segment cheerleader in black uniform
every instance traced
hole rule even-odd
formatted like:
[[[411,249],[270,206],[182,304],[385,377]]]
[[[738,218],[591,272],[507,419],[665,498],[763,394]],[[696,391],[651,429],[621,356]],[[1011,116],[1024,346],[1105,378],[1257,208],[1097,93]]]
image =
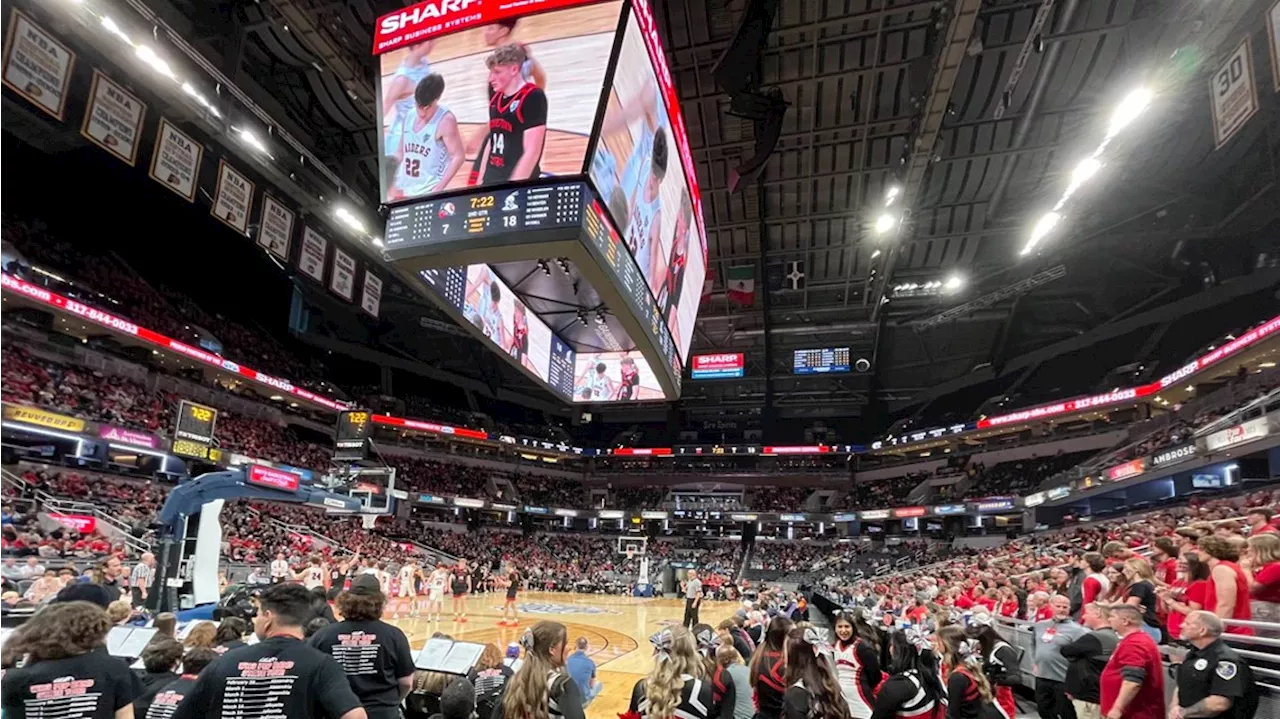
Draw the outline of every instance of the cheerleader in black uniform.
[[[756,719],[778,719],[781,713],[783,696],[786,688],[784,667],[785,663],[784,653],[787,634],[794,624],[784,616],[775,616],[769,623],[762,643],[753,656],[749,668],[749,673],[755,707],[757,712]]]
[[[940,679],[938,667],[929,639],[922,629],[912,627],[902,631],[896,631],[889,635],[889,663],[887,669],[890,676],[881,686],[876,696],[871,719],[942,719],[945,714],[946,693]]]
[[[827,640],[826,631],[809,625],[791,628],[787,637],[785,667],[787,688],[784,695],[782,715],[785,719],[851,719],[849,708],[837,680],[833,664],[833,650]]]
[[[702,657],[706,674],[712,686],[713,702],[720,710],[714,713],[723,719],[733,719],[733,712],[736,701],[737,688],[726,668],[717,661],[717,651],[722,642],[712,627],[707,624],[698,624],[692,629],[699,655]]]
[[[649,638],[654,647],[654,664],[648,675],[637,682],[634,686],[627,719],[712,719],[719,716],[720,707],[715,704],[711,685],[702,656],[698,653],[692,633],[686,627],[674,626],[662,630]]]
[[[882,676],[879,659],[880,648],[878,633],[860,617],[861,610],[855,608],[852,612],[842,612],[836,616],[835,623],[836,643],[833,650],[836,674],[843,695],[848,705],[852,719],[869,719],[873,709],[875,690],[879,686]]]
[[[983,670],[994,691],[995,707],[1001,715],[1002,719],[1016,719],[1016,705],[1014,697],[1014,687],[1021,686],[1020,656],[1017,650],[1001,638],[992,625],[992,616],[988,613],[974,613],[970,619],[967,635],[980,643],[983,662]]]
[[[966,637],[965,630],[955,625],[938,628],[933,640],[936,652],[941,658],[941,670],[946,682],[947,698],[947,719],[998,719],[1000,715],[993,705],[994,697],[990,683],[983,672],[981,647],[978,641]]]

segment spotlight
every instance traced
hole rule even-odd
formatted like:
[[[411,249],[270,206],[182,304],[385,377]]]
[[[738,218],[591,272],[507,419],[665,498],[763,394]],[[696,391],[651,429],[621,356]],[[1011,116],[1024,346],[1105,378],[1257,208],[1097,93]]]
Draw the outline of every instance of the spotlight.
[[[603,307],[597,309],[596,314],[596,323],[599,325],[604,325],[606,322],[606,309]]]
[[[1153,98],[1151,91],[1143,87],[1131,91],[1121,102],[1111,116],[1107,134],[1108,139],[1115,136],[1146,110]]]
[[[588,324],[587,313],[583,310],[579,309],[577,313],[577,318],[581,325],[585,327],[589,325]]]
[[[546,259],[538,259],[537,262],[537,267],[542,271],[545,276],[551,276],[551,269],[549,264]]]
[[[892,185],[887,189],[885,201],[887,206],[891,205],[901,192],[901,187],[898,185]]]
[[[1039,242],[1052,231],[1061,220],[1063,216],[1057,212],[1048,212],[1039,219],[1033,229],[1030,237],[1020,254],[1024,256],[1030,253]]]
[[[876,234],[885,234],[894,228],[898,222],[898,218],[890,213],[884,213],[877,218],[874,225],[874,230]]]
[[[965,283],[964,279],[960,276],[954,274],[949,277],[942,286],[945,291],[949,293],[954,293],[963,287]]]
[[[1090,179],[1101,169],[1102,163],[1093,157],[1089,157],[1079,162],[1072,172],[1071,183],[1074,186],[1078,186]]]

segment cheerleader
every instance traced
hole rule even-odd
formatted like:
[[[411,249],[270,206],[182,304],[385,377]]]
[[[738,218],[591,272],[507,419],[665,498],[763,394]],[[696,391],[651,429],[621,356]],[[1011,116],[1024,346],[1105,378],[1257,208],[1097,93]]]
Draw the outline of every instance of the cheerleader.
[[[871,719],[943,719],[947,695],[939,677],[938,666],[932,650],[932,645],[925,632],[918,626],[891,633],[888,642],[889,648],[888,679],[882,684],[876,696]]]
[[[634,687],[627,717],[635,719],[669,719],[673,717],[684,719],[709,719],[722,716],[722,707],[715,705],[712,687],[706,676],[706,668],[703,657],[698,653],[692,632],[681,626],[673,626],[660,631],[649,639],[654,647],[654,663],[647,676],[637,681]],[[732,703],[727,716],[732,718]]]
[[[973,615],[970,619],[967,635],[980,643],[984,674],[992,685],[995,702],[995,707],[1003,719],[1016,719],[1016,705],[1014,697],[1014,687],[1021,685],[1021,676],[1019,652],[1013,647],[1002,639],[992,625],[993,619],[989,613],[981,612]]]
[[[837,681],[832,661],[832,648],[827,642],[825,631],[811,626],[795,626],[788,632],[785,659],[787,688],[784,694],[782,716],[786,719],[851,719],[850,710]]]
[[[756,706],[758,719],[778,719],[781,712],[783,696],[786,688],[784,670],[784,654],[786,637],[793,625],[789,619],[780,615],[774,617],[769,624],[760,646],[753,656],[749,668],[750,683],[753,693],[753,702]]]
[[[736,702],[737,688],[727,669],[717,661],[717,650],[722,644],[722,639],[709,624],[699,624],[694,627],[693,632],[699,655],[703,658],[704,668],[712,687],[713,703],[720,707],[725,719],[731,719]]]
[[[835,623],[836,643],[833,650],[836,675],[843,695],[848,705],[850,716],[854,719],[869,719],[873,709],[873,697],[882,677],[879,659],[879,639],[874,629],[863,620],[858,627],[858,617],[849,612],[841,612],[836,616]],[[860,614],[861,610],[854,610]]]
[[[951,625],[939,628],[933,639],[935,650],[941,658],[941,670],[946,679],[947,719],[998,719],[1001,714],[992,706],[994,698],[990,683],[982,668],[983,661],[981,647],[978,640],[967,638],[964,630],[957,626]]]

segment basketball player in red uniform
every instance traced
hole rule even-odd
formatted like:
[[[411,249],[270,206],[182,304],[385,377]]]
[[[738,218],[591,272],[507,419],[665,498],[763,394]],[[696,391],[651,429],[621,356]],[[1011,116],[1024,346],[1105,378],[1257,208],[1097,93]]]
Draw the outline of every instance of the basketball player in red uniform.
[[[680,211],[677,217],[671,252],[667,265],[665,276],[659,291],[658,300],[663,316],[666,320],[676,346],[680,346],[677,317],[680,299],[684,288],[688,257],[688,247],[690,239],[692,222],[692,209],[689,194],[682,193]]]
[[[621,379],[617,395],[617,399],[623,401],[635,399],[634,395],[635,389],[639,386],[640,380],[638,368],[633,358],[629,356],[625,356],[621,361],[620,365]]]
[[[480,167],[480,184],[487,185],[539,177],[541,172],[540,162],[546,140],[547,99],[544,91],[525,79],[522,68],[528,59],[527,51],[519,43],[511,43],[497,48],[486,60],[491,91],[489,107],[489,131]]]
[[[459,559],[457,565],[453,568],[451,586],[453,601],[453,610],[454,620],[460,622],[466,622],[466,597],[472,591],[471,576],[465,559]]]

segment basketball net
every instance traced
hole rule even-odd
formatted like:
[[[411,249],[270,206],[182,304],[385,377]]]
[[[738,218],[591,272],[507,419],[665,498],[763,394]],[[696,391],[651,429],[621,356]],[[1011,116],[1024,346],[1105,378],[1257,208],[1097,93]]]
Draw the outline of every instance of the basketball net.
[[[628,546],[625,553],[628,561],[633,560],[635,553],[635,548]]]
[[[362,525],[365,530],[372,530],[375,526],[378,515],[374,514],[362,514],[361,517]]]

